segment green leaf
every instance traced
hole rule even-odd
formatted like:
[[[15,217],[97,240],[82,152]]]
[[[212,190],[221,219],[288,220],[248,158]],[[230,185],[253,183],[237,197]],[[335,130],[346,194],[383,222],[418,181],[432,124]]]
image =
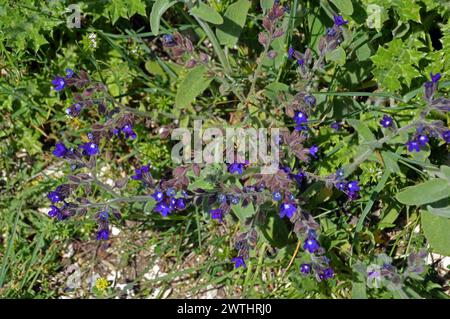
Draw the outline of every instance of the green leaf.
[[[415,2],[416,1],[406,0],[390,0],[392,1],[392,5],[395,9],[400,18],[400,20],[405,22],[409,20],[412,20],[417,22],[421,22],[420,19],[420,5]]]
[[[237,205],[233,205],[232,208],[233,211],[240,221],[242,226],[246,225],[245,224],[245,221],[250,217],[251,217],[255,214],[255,210],[253,205],[254,204],[250,203],[245,207],[242,206],[242,201],[239,201],[241,202]]]
[[[369,28],[373,29],[374,28],[379,32],[380,32],[382,28],[385,21],[388,20],[389,16],[386,9],[383,7],[376,4],[369,4],[366,8],[367,16],[366,20],[366,24]]]
[[[199,95],[207,88],[212,80],[212,78],[206,78],[205,75],[208,70],[205,65],[201,65],[193,69],[192,69],[182,82],[178,88],[177,93],[175,99],[175,104],[177,108],[183,108],[189,106],[195,99]]]
[[[427,209],[432,214],[447,218],[450,218],[450,206],[445,207],[441,208],[435,208],[429,205],[428,204]]]
[[[235,3],[231,4],[227,9],[224,16],[224,23],[217,27],[216,34],[219,41],[222,45],[225,45],[231,48],[231,47],[235,46],[242,31],[242,29],[245,24],[246,19],[248,11],[251,5],[251,2],[247,0],[240,0]]]
[[[207,22],[218,25],[223,24],[224,21],[221,15],[214,9],[206,4],[202,2],[197,6],[193,7],[190,11],[190,13]]]
[[[445,198],[450,197],[450,189],[449,182],[444,179],[436,178],[438,179],[432,179],[423,183],[413,186],[408,187],[396,194],[396,199],[400,202],[407,205],[416,205],[418,206],[438,201]]]
[[[260,0],[260,4],[263,9],[267,10],[272,8],[274,3],[274,1],[272,0]]]
[[[357,132],[360,138],[364,141],[368,142],[375,141],[375,137],[371,131],[366,124],[364,124],[361,120],[353,119],[348,119],[347,121]]]
[[[426,237],[434,252],[443,255],[450,256],[450,219],[438,216],[431,213],[425,210],[421,211],[421,221],[423,230]]]
[[[342,66],[345,64],[346,60],[346,54],[345,50],[341,47],[339,47],[334,50],[326,53],[326,57],[327,61],[331,61],[335,62],[339,65]]]
[[[424,53],[418,50],[423,46],[418,39],[411,38],[407,43],[403,43],[401,39],[395,39],[388,44],[388,48],[379,47],[376,54],[370,58],[375,66],[373,73],[377,81],[384,87],[391,91],[401,90],[402,84],[406,84],[409,88],[413,79],[417,77],[422,77],[419,71],[419,61],[424,55]]]
[[[178,2],[174,1],[170,2],[169,0],[156,0],[152,7],[151,13],[150,16],[150,24],[151,30],[154,35],[158,35],[159,33],[160,24],[160,20],[163,14],[171,7]]]
[[[352,15],[353,13],[353,8],[352,1],[350,0],[331,0],[332,3],[337,7],[340,12],[341,13],[347,15]]]

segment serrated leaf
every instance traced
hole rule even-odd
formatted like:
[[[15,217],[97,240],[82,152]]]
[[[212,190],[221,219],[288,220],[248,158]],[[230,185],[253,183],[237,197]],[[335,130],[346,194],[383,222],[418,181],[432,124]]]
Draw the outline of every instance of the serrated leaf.
[[[224,21],[221,15],[214,9],[206,4],[202,2],[197,6],[193,7],[190,11],[190,13],[207,22],[218,25],[223,24]]]
[[[332,3],[337,7],[340,12],[346,15],[352,15],[353,13],[353,8],[352,1],[350,0],[331,0]]]
[[[373,73],[377,81],[384,87],[391,91],[396,91],[400,89],[403,83],[410,87],[412,79],[417,77],[421,77],[421,75],[417,68],[420,60],[424,54],[418,50],[423,45],[412,39],[410,39],[409,43],[403,43],[401,39],[395,39],[388,44],[388,48],[379,47],[376,54],[370,58],[375,66]]]
[[[436,178],[417,185],[408,187],[396,194],[396,199],[400,202],[407,205],[415,205],[420,206],[426,204],[435,202],[442,199],[450,197],[450,189],[449,182],[444,179]]]
[[[434,252],[440,254],[450,256],[450,219],[435,215],[425,210],[421,211],[421,221],[424,234]]]
[[[189,106],[195,99],[199,95],[208,87],[212,79],[205,76],[208,70],[205,65],[201,65],[193,69],[192,69],[179,86],[177,92],[175,99],[175,104],[177,108],[183,108]]]
[[[218,39],[221,44],[229,47],[233,47],[237,42],[242,31],[242,29],[245,24],[246,19],[248,11],[251,5],[251,2],[247,0],[240,0],[235,3],[231,4],[227,9],[224,15],[224,23],[217,28],[216,33]]]
[[[154,35],[158,35],[159,33],[160,24],[160,20],[163,14],[171,7],[175,4],[177,3],[177,1],[161,0],[156,0],[152,7],[150,17],[150,24],[151,30]]]

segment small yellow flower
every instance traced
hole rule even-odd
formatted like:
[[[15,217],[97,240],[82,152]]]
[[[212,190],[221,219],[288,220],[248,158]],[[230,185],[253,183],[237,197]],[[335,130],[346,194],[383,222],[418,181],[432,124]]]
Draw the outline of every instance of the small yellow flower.
[[[104,278],[98,278],[95,283],[95,288],[100,292],[104,292],[109,286],[109,282]]]

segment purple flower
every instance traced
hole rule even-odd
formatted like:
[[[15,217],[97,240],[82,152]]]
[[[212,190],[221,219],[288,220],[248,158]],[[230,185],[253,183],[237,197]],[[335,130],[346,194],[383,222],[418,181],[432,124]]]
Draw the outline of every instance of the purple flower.
[[[343,169],[341,168],[340,168],[336,170],[336,177],[338,180],[342,180],[343,179],[345,174]]]
[[[347,24],[348,22],[347,20],[343,20],[345,19],[340,15],[335,15],[334,18],[334,23],[337,27]]]
[[[51,191],[47,196],[49,200],[53,203],[55,203],[63,200],[64,198],[59,192],[55,191]]]
[[[55,91],[59,91],[63,90],[66,85],[65,78],[58,75],[52,81],[53,87]]]
[[[98,218],[101,221],[108,221],[109,217],[109,215],[108,211],[101,211],[100,213],[99,211]]]
[[[282,218],[286,216],[286,217],[290,218],[293,216],[297,209],[296,205],[292,203],[282,203],[280,207],[279,216]]]
[[[304,112],[298,111],[300,112],[296,112],[293,119],[298,124],[296,125],[300,125],[308,122],[308,117]]]
[[[233,163],[228,165],[228,172],[231,174],[238,173],[239,175],[243,174],[244,163]]]
[[[172,213],[172,208],[170,206],[163,202],[160,202],[155,206],[154,211],[158,212],[164,217],[165,217],[169,214]]]
[[[357,193],[359,190],[360,192],[360,188],[358,184],[358,181],[351,181],[347,183],[346,188],[349,192],[353,193]]]
[[[129,124],[127,124],[123,126],[121,130],[124,134],[126,139],[130,138],[131,139],[133,140],[134,139],[137,137],[136,133],[134,132],[131,125]]]
[[[55,155],[57,157],[62,157],[67,154],[68,150],[64,144],[60,142],[58,142],[57,144],[56,142],[55,149],[53,151],[53,155]]]
[[[166,195],[170,197],[175,195],[176,194],[176,190],[173,188],[168,188],[166,191]]]
[[[330,127],[335,130],[337,131],[340,130],[341,126],[342,125],[338,122],[335,122],[331,124]]]
[[[88,142],[84,144],[79,147],[83,149],[83,154],[86,155],[91,156],[95,155],[99,153],[99,149],[98,145],[93,142]]]
[[[441,136],[442,136],[442,137],[446,143],[450,143],[450,130],[446,130],[448,131],[444,131]]]
[[[324,269],[320,275],[319,273],[319,278],[323,280],[326,280],[334,277],[334,273],[333,269],[329,267],[329,268]]]
[[[290,59],[292,58],[295,51],[294,50],[291,46],[290,46],[288,50],[288,58]]]
[[[311,271],[311,266],[312,265],[308,264],[305,263],[300,266],[300,271],[305,274],[309,274]]]
[[[229,199],[231,203],[231,204],[236,205],[238,204],[240,200],[238,196],[230,195],[229,194]]]
[[[312,157],[317,158],[317,155],[316,155],[319,149],[316,145],[314,145],[309,148],[309,153]]]
[[[317,251],[319,248],[320,247],[318,242],[317,241],[313,236],[309,236],[304,243],[303,248],[303,249],[308,251],[309,253],[313,253]]]
[[[231,263],[232,261],[235,265],[235,268],[237,268],[241,267],[246,268],[246,265],[244,260],[242,256],[237,256],[239,257],[235,257],[231,259]]]
[[[310,107],[314,107],[316,103],[316,98],[314,96],[310,95],[306,95],[304,98],[305,103]]]
[[[441,78],[441,74],[440,73],[436,73],[434,76],[432,72],[430,72],[430,76],[431,80],[433,83],[437,83]]]
[[[164,193],[160,191],[155,191],[151,196],[154,198],[156,202],[161,202],[164,198]]]
[[[175,208],[179,210],[184,210],[186,208],[186,204],[184,199],[182,198],[177,198],[175,204]]]
[[[341,181],[341,182],[336,183],[336,188],[342,191],[345,191],[346,189],[346,183]]]
[[[420,152],[420,146],[419,142],[418,142],[415,140],[410,140],[412,141],[408,141],[406,144],[409,152],[414,152],[412,151]]]
[[[225,194],[219,194],[217,198],[217,201],[220,203],[225,203],[227,199]]]
[[[97,234],[97,240],[108,240],[109,236],[109,230],[107,228],[103,228],[99,230]]]
[[[136,168],[135,171],[135,175],[133,175],[132,174],[131,179],[136,180],[142,180],[143,178],[143,174],[145,174],[149,172],[149,167],[148,165],[144,165],[140,168]]]
[[[299,66],[303,66],[304,64],[304,59],[298,59],[297,62]]]
[[[209,210],[210,215],[211,213],[211,218],[219,220],[221,223],[223,220],[223,213],[222,209],[218,208],[217,209],[213,209]]]
[[[282,198],[282,196],[280,192],[273,192],[272,196],[273,198],[273,200],[278,201],[280,201]]]
[[[418,135],[417,137],[417,141],[421,147],[427,145],[429,141],[429,139],[427,135]]]
[[[393,119],[389,116],[388,115],[384,115],[382,119],[380,120],[380,124],[385,128],[391,127],[393,123]]]
[[[66,68],[66,77],[67,79],[71,78],[74,74],[74,71],[72,69],[68,68]]]
[[[292,174],[291,177],[293,177],[295,181],[299,184],[301,184],[305,176],[303,172],[300,171],[296,174]]]
[[[61,210],[57,207],[53,205],[50,206],[51,210],[48,213],[49,216],[53,218],[53,217],[57,216],[59,220],[60,218],[61,220],[60,216],[62,216],[61,214]]]
[[[163,45],[167,47],[172,47],[176,45],[176,43],[172,35],[168,34],[163,36]]]

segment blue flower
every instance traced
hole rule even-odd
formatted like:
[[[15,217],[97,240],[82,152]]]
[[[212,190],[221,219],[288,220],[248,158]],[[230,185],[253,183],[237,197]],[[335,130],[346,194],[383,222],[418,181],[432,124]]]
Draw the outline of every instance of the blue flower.
[[[184,199],[182,198],[178,198],[176,199],[175,208],[179,210],[184,210],[186,208],[186,204]]]
[[[317,241],[313,236],[309,236],[304,243],[303,248],[303,249],[308,251],[309,253],[313,253],[317,251],[319,248],[320,247],[318,242]]]
[[[210,215],[211,213],[211,218],[219,220],[221,223],[223,220],[223,213],[222,209],[218,208],[217,209],[213,209],[209,210]]]
[[[288,50],[288,58],[290,59],[292,58],[295,51],[291,46],[290,46]]]
[[[176,43],[172,35],[170,34],[168,34],[163,36],[163,44],[167,47],[171,47],[176,45]]]
[[[331,267],[324,269],[320,275],[319,273],[319,278],[323,280],[326,280],[334,277],[334,271]]]
[[[98,219],[102,221],[108,221],[109,217],[109,215],[108,211],[101,211],[98,215]]]
[[[346,189],[346,183],[341,181],[341,182],[336,183],[336,188],[342,191],[345,191]]]
[[[393,121],[392,117],[388,116],[389,115],[384,115],[382,119],[380,120],[380,124],[385,128],[391,127],[393,123]]]
[[[444,140],[446,143],[450,143],[450,130],[445,130],[447,131],[444,131],[441,135]]]
[[[311,265],[309,264],[303,263],[305,264],[301,264],[300,269],[301,272],[305,274],[309,274],[311,271]]]
[[[282,196],[280,192],[273,192],[273,200],[278,201],[280,201],[282,198]]]
[[[87,142],[80,146],[83,150],[83,154],[86,155],[91,156],[95,155],[99,153],[99,149],[98,145],[93,142]]]
[[[60,217],[62,216],[61,211],[59,208],[53,205],[50,206],[51,210],[48,213],[49,216],[53,218],[54,217],[58,217],[58,219],[62,219]]]
[[[358,181],[351,181],[347,183],[346,188],[349,192],[355,193],[361,190],[360,189],[360,188],[358,184]]]
[[[155,206],[154,211],[158,212],[164,217],[165,217],[169,214],[172,213],[172,208],[170,206],[163,202],[160,202]]]
[[[164,198],[164,193],[160,191],[155,191],[151,196],[154,198],[156,202],[161,202]]]
[[[56,142],[55,149],[53,151],[53,155],[57,157],[62,157],[66,155],[68,151],[68,150],[64,144],[60,142],[58,142],[57,144]]]
[[[245,164],[241,163],[233,163],[228,165],[228,172],[231,174],[238,173],[239,175],[243,174],[243,169]]]
[[[176,190],[173,188],[168,188],[166,191],[166,195],[170,197],[175,195],[176,194]]]
[[[282,203],[280,207],[279,216],[282,218],[286,216],[286,217],[290,218],[293,216],[297,209],[296,205],[292,203],[288,203],[284,202],[286,203]]]
[[[305,59],[298,59],[297,62],[299,66],[303,66],[305,61],[303,60]]]
[[[344,171],[342,168],[340,168],[336,170],[336,177],[338,180],[342,180],[345,176]]]
[[[109,230],[107,228],[103,228],[99,230],[97,234],[97,240],[108,240],[109,236]]]
[[[65,81],[64,77],[62,77],[58,75],[52,81],[53,87],[55,91],[59,91],[63,90],[66,85],[66,81]]]
[[[240,200],[241,199],[237,196],[231,195],[229,195],[229,199],[231,203],[231,204],[235,205],[239,204]]]
[[[235,265],[235,268],[237,268],[241,267],[246,268],[246,265],[244,260],[242,256],[237,256],[239,257],[235,257],[231,259],[231,263],[232,261]]]
[[[430,74],[431,81],[434,83],[436,83],[441,79],[441,75],[440,73],[436,73],[434,76],[432,72]]]
[[[307,123],[308,121],[308,116],[303,112],[299,111],[295,113],[294,118],[293,118],[297,125],[301,125]]]
[[[217,198],[218,202],[221,203],[225,203],[227,199],[225,194],[219,194]]]
[[[49,200],[53,203],[55,203],[64,200],[64,198],[59,192],[55,191],[51,191],[47,196]]]
[[[330,127],[335,130],[338,131],[341,129],[341,124],[339,122],[335,122],[331,124]]]
[[[70,68],[66,68],[66,77],[67,79],[71,78],[74,74],[74,71]]]
[[[348,22],[347,20],[343,20],[345,19],[340,15],[335,15],[334,18],[334,23],[337,27],[347,24]]]
[[[428,144],[429,140],[428,136],[426,135],[418,135],[417,138],[417,140],[420,146],[423,147],[421,146],[426,146]]]
[[[316,98],[314,96],[310,95],[306,95],[304,98],[305,103],[310,107],[314,107],[316,103]]]
[[[142,168],[135,168],[135,175],[133,175],[132,174],[131,179],[136,180],[142,180],[145,174],[149,172],[149,167],[148,165],[144,165],[140,167]]]
[[[319,150],[319,148],[315,145],[311,146],[309,149],[309,153],[312,157],[317,158],[317,155],[316,155]]]
[[[123,126],[121,130],[124,134],[126,139],[130,138],[131,139],[133,140],[134,139],[137,137],[136,133],[134,132],[131,125],[127,124]]]
[[[409,152],[414,152],[412,151],[419,152],[420,152],[420,146],[419,142],[418,142],[415,140],[410,140],[412,141],[408,141],[406,144]]]

